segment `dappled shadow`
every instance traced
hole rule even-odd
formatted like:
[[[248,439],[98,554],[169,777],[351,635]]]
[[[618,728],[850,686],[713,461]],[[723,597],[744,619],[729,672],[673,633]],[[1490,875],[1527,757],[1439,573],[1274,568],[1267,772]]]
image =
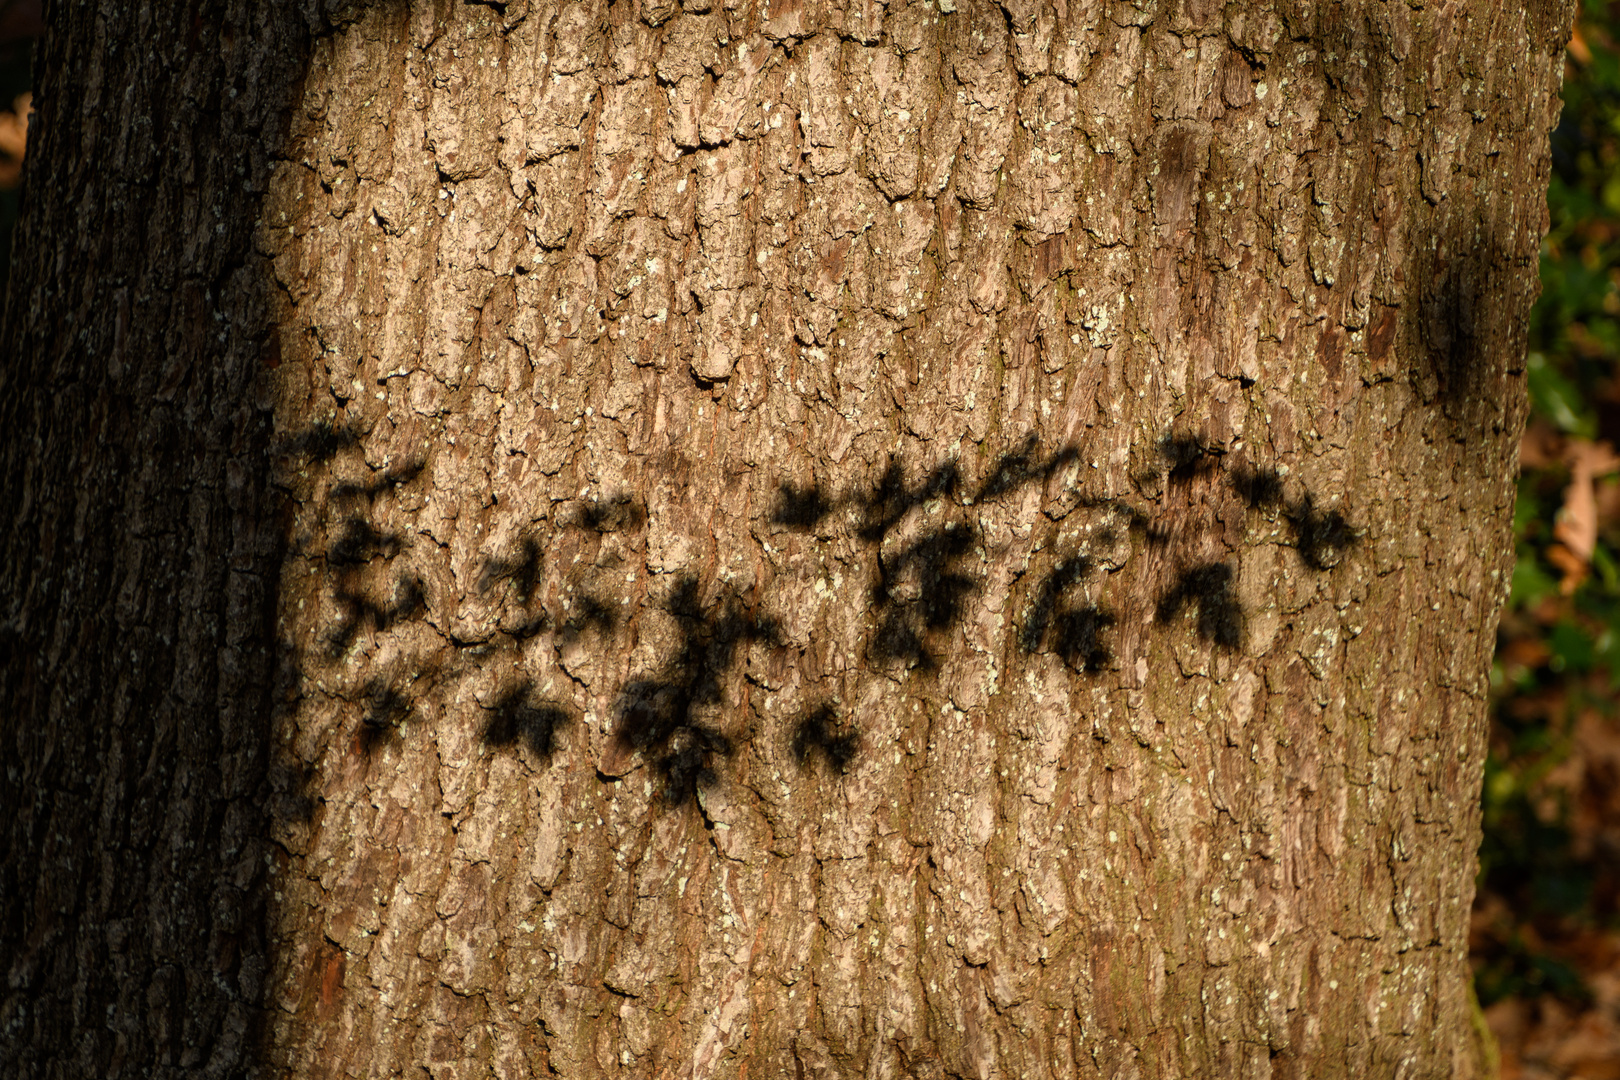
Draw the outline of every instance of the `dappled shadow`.
[[[426,595],[420,578],[408,572],[394,579],[391,597],[385,602],[376,602],[356,580],[352,570],[345,568],[334,575],[334,599],[342,614],[328,629],[324,637],[324,650],[328,659],[335,660],[344,655],[361,634],[369,631],[384,632],[401,621],[418,616],[426,609]]]
[[[1311,495],[1307,493],[1289,506],[1285,516],[1293,532],[1298,553],[1307,566],[1318,571],[1329,570],[1340,562],[1345,551],[1357,543],[1360,538],[1338,510],[1322,512],[1316,509]]]
[[[363,711],[356,735],[360,747],[368,753],[377,749],[383,744],[397,739],[401,730],[415,717],[417,694],[409,693],[403,681],[385,676],[377,676],[367,681],[360,696]]]
[[[1360,535],[1339,510],[1318,511],[1313,495],[1308,490],[1292,501],[1286,498],[1283,477],[1275,470],[1245,467],[1232,471],[1229,477],[1231,485],[1251,509],[1280,511],[1291,532],[1296,550],[1307,567],[1317,571],[1329,570],[1340,562],[1347,551],[1359,543]]]
[[[784,482],[779,486],[777,506],[770,519],[775,523],[806,530],[812,529],[823,521],[836,508],[816,485],[812,484],[802,488],[790,482]]]
[[[600,533],[608,533],[641,528],[646,522],[646,511],[639,501],[629,494],[622,493],[607,499],[587,499],[578,501],[575,505],[574,523],[581,527],[590,529]]]
[[[1071,444],[1061,448],[1042,461],[1036,453],[1038,441],[1032,433],[1027,435],[1017,447],[1002,454],[974,496],[975,501],[983,501],[1016,491],[1031,483],[1044,482],[1060,469],[1079,460],[1078,449]]]
[[[846,771],[856,758],[861,745],[861,735],[852,728],[840,724],[836,713],[830,705],[822,704],[795,724],[789,748],[795,761],[801,766],[820,764],[838,773]]]
[[[1209,563],[1189,567],[1179,572],[1172,584],[1159,598],[1155,614],[1158,622],[1169,623],[1186,609],[1196,613],[1196,629],[1201,638],[1228,649],[1240,649],[1243,638],[1244,615],[1234,590],[1234,571],[1225,563]]]
[[[1022,588],[1010,645],[1022,657],[1053,656],[1079,677],[1098,678],[1115,667],[1115,638],[1148,619],[1170,631],[1186,616],[1196,637],[1220,649],[1241,649],[1245,622],[1232,561],[1190,558],[1200,536],[1218,525],[1196,519],[1225,505],[1285,522],[1300,560],[1313,571],[1330,571],[1359,540],[1342,511],[1319,509],[1314,498],[1276,469],[1254,467],[1199,434],[1171,431],[1154,441],[1135,496],[1099,499],[1074,491],[1063,469],[1080,461],[1072,445],[1045,452],[1029,435],[989,462],[974,482],[953,457],[919,469],[892,454],[867,484],[836,491],[817,481],[781,481],[764,520],[773,527],[849,538],[870,555],[865,654],[875,669],[896,677],[936,678],[957,648],[952,638],[985,588],[984,552],[998,543],[971,509],[1062,478],[1047,494],[1100,519],[1080,549],[1056,547]],[[638,598],[636,612],[662,612],[639,632],[642,641],[659,643],[653,663],[614,691],[600,776],[610,781],[644,765],[658,779],[657,797],[667,810],[692,804],[755,735],[751,723],[726,721],[727,686],[751,648],[787,649],[784,634],[762,598],[745,596],[719,580],[688,572],[673,576],[662,593]],[[569,577],[548,592],[546,551],[552,540],[570,532],[591,551],[616,533],[634,546],[644,544],[649,514],[637,497],[623,494],[574,500],[559,507],[549,534],[531,526],[478,564],[470,591],[501,613],[493,636],[471,642],[446,641],[456,659],[424,670],[424,657],[406,655],[354,692],[356,746],[371,753],[399,739],[418,720],[415,696],[478,671],[543,632],[555,648],[607,646],[624,626],[627,595],[615,595],[600,576]],[[384,494],[408,495],[428,464],[419,459],[368,481],[333,485],[325,503],[333,518],[324,549],[307,546],[299,552],[326,570],[334,616],[319,641],[328,662],[344,655],[366,634],[378,634],[433,613],[405,536],[372,523],[372,509]],[[531,678],[508,679],[482,707],[481,739],[494,750],[523,751],[542,765],[556,755],[575,718],[564,704],[540,697]],[[789,723],[782,737],[800,770],[837,776],[856,766],[863,740],[857,728],[824,702]],[[1165,562],[1168,578],[1149,604],[1111,608],[1100,602],[1111,572],[1092,551],[1124,542],[1127,531]],[[356,452],[359,436],[352,428],[326,423],[283,443],[282,451],[306,463]],[[1191,486],[1218,477],[1226,483]]]
[[[950,521],[879,560],[879,575],[870,592],[871,609],[879,613],[883,624],[872,642],[871,655],[880,662],[899,660],[931,671],[939,668],[938,660],[925,641],[925,635],[949,628],[961,620],[968,598],[981,589],[979,581],[961,569],[962,557],[972,548],[978,532],[968,524]]]
[[[487,594],[498,582],[511,581],[518,602],[526,604],[531,601],[539,585],[543,562],[543,554],[538,540],[532,536],[524,536],[520,542],[518,552],[510,558],[493,557],[487,558],[476,580],[475,588],[480,595]]]
[[[1102,633],[1116,621],[1112,615],[1089,603],[1074,605],[1066,603],[1064,594],[1084,581],[1094,570],[1093,560],[1084,554],[1062,560],[1042,581],[1019,636],[1019,642],[1026,655],[1050,650],[1077,672],[1100,672],[1110,664],[1111,655]]]
[[[1173,486],[1182,486],[1201,476],[1208,475],[1217,469],[1225,452],[1222,448],[1206,441],[1202,436],[1183,432],[1166,434],[1160,439],[1157,449],[1162,465],[1151,472],[1155,478],[1163,472]]]
[[[713,782],[715,760],[730,757],[736,749],[733,737],[699,715],[699,710],[722,702],[722,680],[739,658],[739,647],[750,642],[779,643],[779,630],[774,620],[750,612],[736,595],[729,595],[718,604],[703,606],[698,578],[685,575],[678,580],[662,606],[675,620],[680,641],[669,660],[657,672],[626,684],[615,703],[613,739],[622,756],[635,751],[651,762],[664,780],[664,798],[675,805],[694,797],[699,786]]]
[[[537,700],[532,682],[522,679],[506,689],[488,710],[488,718],[481,735],[488,744],[501,750],[523,745],[542,762],[549,761],[557,749],[559,733],[572,722],[569,713],[554,703]]]

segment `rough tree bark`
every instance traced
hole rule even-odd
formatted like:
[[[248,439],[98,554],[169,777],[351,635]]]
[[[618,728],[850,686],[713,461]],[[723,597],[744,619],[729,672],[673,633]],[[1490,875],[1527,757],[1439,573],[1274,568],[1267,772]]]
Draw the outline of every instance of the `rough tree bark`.
[[[1488,1069],[1466,968],[1488,657],[1505,587],[1526,336],[1568,4],[1328,3],[635,0],[139,5],[52,8],[3,347],[5,853],[1,1054],[8,1075],[859,1076],[1478,1076]]]

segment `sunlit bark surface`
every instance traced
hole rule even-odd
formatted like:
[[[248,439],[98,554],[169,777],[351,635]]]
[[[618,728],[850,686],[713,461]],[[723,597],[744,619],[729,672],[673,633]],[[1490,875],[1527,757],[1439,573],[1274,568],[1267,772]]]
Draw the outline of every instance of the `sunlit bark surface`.
[[[143,56],[77,99],[44,93],[45,149],[30,178],[73,175],[68,125],[185,133],[220,180],[214,215],[188,208],[209,183],[162,158],[137,192],[151,229],[145,279],[36,224],[3,338],[20,360],[5,373],[7,545],[5,728],[14,759],[1,952],[12,966],[0,1052],[42,1076],[82,1063],[281,1075],[928,1077],[1476,1076],[1486,1068],[1468,996],[1465,932],[1477,849],[1485,676],[1505,583],[1524,365],[1567,6],[1071,3],[396,3],[340,5],[309,27],[281,13],[157,27],[216,97],[214,120],[121,89]],[[141,672],[152,689],[115,710],[85,672]],[[118,888],[111,850],[145,851],[140,889]],[[139,539],[65,540],[86,513]],[[208,900],[227,887],[247,898],[231,932]],[[101,1029],[110,1002],[129,1000],[129,1035]],[[230,67],[279,41],[280,68]],[[113,39],[58,14],[72,41]],[[141,216],[109,198],[80,213]]]

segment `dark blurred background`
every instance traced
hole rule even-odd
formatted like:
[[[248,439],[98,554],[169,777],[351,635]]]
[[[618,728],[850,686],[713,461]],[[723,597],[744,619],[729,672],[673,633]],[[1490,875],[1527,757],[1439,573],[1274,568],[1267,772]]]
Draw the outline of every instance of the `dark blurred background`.
[[[1542,297],[1533,314],[1528,367],[1533,413],[1522,447],[1516,530],[1518,561],[1508,608],[1503,614],[1494,669],[1491,741],[1483,797],[1485,835],[1471,941],[1478,995],[1501,1046],[1503,1079],[1553,1077],[1620,1078],[1620,694],[1620,392],[1620,2],[1584,0],[1567,56],[1562,120],[1552,140],[1551,227],[1542,255]]]
[[[1533,416],[1523,442],[1516,526],[1518,561],[1492,675],[1492,727],[1483,799],[1485,832],[1471,943],[1478,996],[1500,1045],[1502,1079],[1569,1077],[1620,1080],[1620,588],[1620,264],[1620,0],[1584,0],[1568,52],[1562,121],[1553,138],[1553,173],[1549,195],[1551,227],[1542,255],[1543,295],[1533,315],[1528,363]],[[40,0],[0,0],[0,289],[8,276],[10,238],[18,213],[33,39],[40,31]]]
[[[0,0],[0,297],[9,276],[10,239],[20,208],[20,182],[31,86],[31,47],[33,39],[44,29],[41,20],[41,0]]]

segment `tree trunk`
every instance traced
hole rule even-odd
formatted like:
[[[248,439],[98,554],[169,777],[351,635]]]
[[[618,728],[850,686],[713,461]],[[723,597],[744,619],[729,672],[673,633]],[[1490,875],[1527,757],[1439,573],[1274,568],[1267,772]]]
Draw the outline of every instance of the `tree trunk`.
[[[1467,969],[1488,662],[1507,576],[1523,365],[1568,4],[1313,5],[800,2],[334,3],[320,17],[242,2],[206,12],[52,11],[5,342],[6,746],[2,1059],[14,1075],[289,1075],[870,1077],[1483,1076],[1490,1068]]]

